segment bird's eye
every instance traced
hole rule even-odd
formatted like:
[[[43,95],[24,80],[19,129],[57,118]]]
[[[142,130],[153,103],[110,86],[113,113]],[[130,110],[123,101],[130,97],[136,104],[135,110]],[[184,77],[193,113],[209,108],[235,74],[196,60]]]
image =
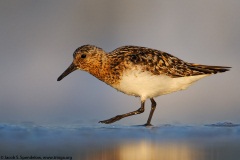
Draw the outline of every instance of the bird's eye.
[[[81,57],[82,58],[86,58],[86,54],[82,54]]]

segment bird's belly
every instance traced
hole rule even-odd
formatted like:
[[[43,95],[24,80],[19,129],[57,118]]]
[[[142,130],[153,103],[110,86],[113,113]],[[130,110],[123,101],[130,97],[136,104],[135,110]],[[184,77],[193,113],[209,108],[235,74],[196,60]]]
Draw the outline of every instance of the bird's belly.
[[[113,87],[122,92],[129,95],[132,95],[141,97],[141,100],[146,100],[147,98],[151,98],[166,94],[185,89],[194,82],[208,75],[188,76],[189,77],[172,78],[168,76],[164,75],[154,75],[146,71],[145,72],[139,71],[130,71],[124,73],[120,81],[117,85],[113,85]]]

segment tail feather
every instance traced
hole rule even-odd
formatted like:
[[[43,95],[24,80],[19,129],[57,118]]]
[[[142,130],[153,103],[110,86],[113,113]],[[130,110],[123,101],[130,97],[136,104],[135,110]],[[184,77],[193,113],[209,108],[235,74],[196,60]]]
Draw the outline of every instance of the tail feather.
[[[190,68],[193,70],[195,70],[201,72],[205,74],[214,74],[224,72],[229,71],[231,67],[223,66],[213,66],[203,65],[199,64],[189,63],[190,64],[189,67]]]

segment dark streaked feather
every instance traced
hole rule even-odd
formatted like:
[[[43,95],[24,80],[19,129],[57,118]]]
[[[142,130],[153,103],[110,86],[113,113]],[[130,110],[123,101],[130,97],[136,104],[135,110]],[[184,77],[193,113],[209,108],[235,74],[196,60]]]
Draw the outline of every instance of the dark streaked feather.
[[[206,74],[214,74],[224,72],[229,71],[231,67],[221,66],[215,66],[203,65],[199,64],[189,63],[189,67],[190,69],[202,72]]]
[[[155,75],[159,75],[163,74],[169,76],[173,78],[189,76],[193,76],[207,74],[216,74],[216,73],[228,71],[231,67],[219,66],[212,66],[196,64],[192,63],[188,63],[168,53],[161,51],[149,48],[144,47],[132,46],[124,46],[119,48],[118,48],[111,52],[110,55],[115,61],[113,61],[113,66],[120,65],[121,65],[121,62],[119,64],[120,57],[122,57],[121,60],[124,59],[126,63],[131,64],[133,64],[128,66],[131,67],[140,65],[144,70],[148,71]]]

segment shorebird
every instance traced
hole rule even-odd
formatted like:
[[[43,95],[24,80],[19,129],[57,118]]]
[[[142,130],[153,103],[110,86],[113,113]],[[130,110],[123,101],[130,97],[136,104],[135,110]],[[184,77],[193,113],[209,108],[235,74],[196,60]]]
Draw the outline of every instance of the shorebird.
[[[73,54],[73,61],[69,67],[61,74],[57,80],[58,81],[62,80],[66,76],[77,69],[85,71],[89,73],[117,90],[129,95],[140,97],[141,101],[141,105],[139,109],[125,114],[118,115],[109,119],[98,122],[108,124],[118,121],[123,118],[134,115],[143,113],[145,109],[145,101],[150,98],[151,104],[151,110],[147,121],[145,125],[147,126],[151,125],[151,121],[156,105],[154,98],[159,96],[186,89],[195,82],[202,78],[218,73],[227,71],[232,67],[220,66],[213,66],[190,63],[184,61],[168,53],[154,49],[136,46],[124,46],[116,49],[109,53],[106,52],[102,49],[93,45],[83,45],[75,50]]]

